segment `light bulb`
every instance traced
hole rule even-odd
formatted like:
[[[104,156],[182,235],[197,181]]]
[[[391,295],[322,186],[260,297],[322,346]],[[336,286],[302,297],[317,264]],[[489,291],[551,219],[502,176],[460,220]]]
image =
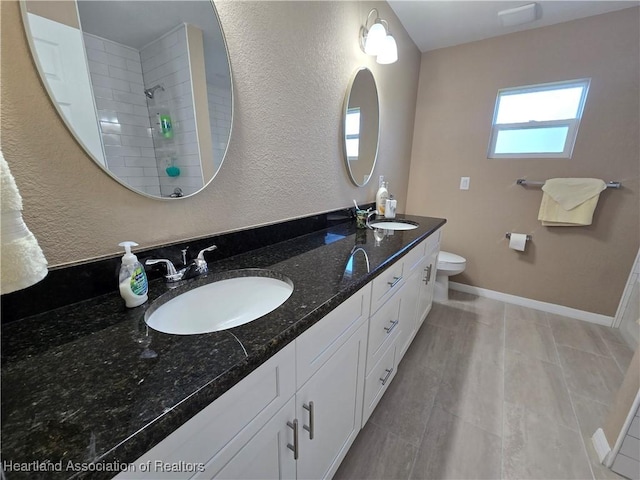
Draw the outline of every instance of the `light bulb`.
[[[365,41],[365,45],[364,50],[366,54],[371,55],[378,55],[380,51],[384,48],[384,45],[386,37],[386,30],[382,23],[374,23],[367,33]]]
[[[383,47],[376,59],[377,64],[388,64],[395,63],[398,59],[397,45],[395,40],[391,34],[390,34],[385,37]]]

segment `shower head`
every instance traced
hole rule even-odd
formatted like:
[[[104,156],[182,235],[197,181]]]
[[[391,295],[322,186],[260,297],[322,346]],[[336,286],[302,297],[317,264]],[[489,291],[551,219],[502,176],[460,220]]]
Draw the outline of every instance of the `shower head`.
[[[163,86],[159,84],[147,89],[145,89],[144,92],[146,96],[150,99],[152,99],[154,98],[154,94],[157,89],[159,89],[163,91],[165,90]]]

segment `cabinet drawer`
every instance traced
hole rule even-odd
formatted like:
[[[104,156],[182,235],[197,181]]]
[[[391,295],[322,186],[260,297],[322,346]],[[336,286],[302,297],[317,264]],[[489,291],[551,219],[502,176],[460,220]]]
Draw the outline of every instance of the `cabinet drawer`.
[[[395,342],[392,342],[389,346],[380,360],[366,377],[365,384],[363,414],[362,425],[364,425],[380,400],[396,373],[395,353],[396,349]]]
[[[378,362],[390,343],[396,338],[398,332],[403,327],[399,324],[402,320],[400,317],[402,297],[405,288],[404,284],[370,319],[367,355],[367,367],[366,372],[369,373]]]
[[[372,281],[371,314],[374,314],[395,291],[399,290],[404,281],[403,276],[404,262],[401,260],[390,266]]]
[[[296,383],[298,389],[331,357],[359,326],[366,322],[369,316],[369,312],[371,293],[371,284],[368,284],[306,331],[295,340],[296,350]]]
[[[428,239],[423,241],[406,254],[403,258],[404,264],[404,268],[407,276],[409,276],[420,263],[426,254],[426,250]]]
[[[424,241],[425,245],[425,254],[427,255],[435,249],[439,248],[441,236],[441,229],[439,229],[433,233]]]
[[[245,443],[262,428],[265,423],[295,394],[295,343],[291,343],[236,385],[176,430],[165,439],[134,462],[135,466],[151,462],[152,467],[150,471],[144,472],[140,470],[123,472],[114,478],[121,479],[163,479],[190,478],[194,472],[162,472],[152,468],[156,461],[166,463],[182,462],[194,464],[207,464],[215,458],[224,464],[228,459],[219,458],[230,454],[224,447],[235,437],[241,445]]]

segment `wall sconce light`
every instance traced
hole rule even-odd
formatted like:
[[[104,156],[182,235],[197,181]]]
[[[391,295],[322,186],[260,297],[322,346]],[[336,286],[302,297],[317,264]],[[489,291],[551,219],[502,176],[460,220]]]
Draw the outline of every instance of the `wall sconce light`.
[[[377,9],[373,8],[369,13],[365,22],[365,25],[360,28],[360,45],[362,50],[369,55],[376,56],[376,62],[380,64],[390,64],[396,62],[398,59],[397,45],[395,40],[389,31],[388,22],[380,18]],[[375,19],[372,25],[368,27],[371,16],[375,11]]]

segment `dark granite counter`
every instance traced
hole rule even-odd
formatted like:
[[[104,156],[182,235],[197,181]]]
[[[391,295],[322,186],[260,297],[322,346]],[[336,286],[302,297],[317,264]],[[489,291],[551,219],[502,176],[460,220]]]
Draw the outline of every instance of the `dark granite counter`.
[[[210,273],[171,289],[161,280],[150,281],[149,302],[135,309],[127,309],[115,288],[112,293],[13,322],[2,327],[2,464],[8,480],[24,478],[111,478],[129,462],[134,461],[374,278],[384,269],[445,223],[443,219],[399,215],[420,225],[416,230],[388,232],[355,229],[355,222],[345,223],[210,264]],[[229,271],[248,268],[267,269],[286,276],[294,282],[294,292],[282,306],[258,320],[226,331],[200,335],[167,335],[148,328],[144,322],[144,313],[161,294],[169,297],[225,277]],[[359,255],[350,260],[354,248],[365,249],[369,264]]]

